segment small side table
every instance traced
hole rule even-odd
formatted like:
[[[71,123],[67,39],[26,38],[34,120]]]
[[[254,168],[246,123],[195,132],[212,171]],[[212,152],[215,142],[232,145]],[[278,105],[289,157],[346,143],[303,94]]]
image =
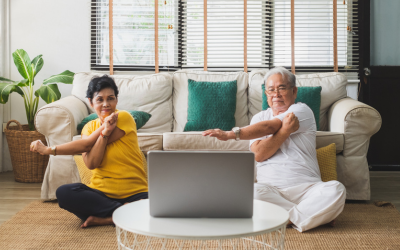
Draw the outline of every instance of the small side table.
[[[287,211],[276,205],[258,200],[254,200],[254,212],[252,218],[247,219],[190,218],[155,218],[150,216],[149,211],[149,200],[142,200],[119,207],[113,214],[113,220],[116,226],[116,230],[119,249],[220,249],[284,249],[284,241],[286,229],[286,225],[289,220],[289,215]]]

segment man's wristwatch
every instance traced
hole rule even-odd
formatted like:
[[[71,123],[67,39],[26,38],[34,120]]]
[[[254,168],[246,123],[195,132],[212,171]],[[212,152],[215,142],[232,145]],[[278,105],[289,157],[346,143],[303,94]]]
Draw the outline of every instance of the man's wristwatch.
[[[55,156],[56,156],[56,147],[58,146],[52,146],[51,149],[52,154]]]
[[[234,127],[232,130],[235,134],[236,137],[235,140],[238,141],[240,140],[240,128],[238,127]]]

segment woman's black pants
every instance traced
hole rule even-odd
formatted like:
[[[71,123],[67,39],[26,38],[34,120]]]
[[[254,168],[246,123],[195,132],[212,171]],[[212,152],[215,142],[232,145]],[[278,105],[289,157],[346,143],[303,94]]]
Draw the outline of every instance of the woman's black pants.
[[[62,208],[74,214],[81,219],[85,221],[89,216],[93,216],[105,218],[106,217],[110,217],[115,210],[126,203],[137,201],[141,199],[148,199],[148,192],[139,193],[123,199],[113,199],[108,197],[103,193],[99,190],[93,189],[81,183],[74,183],[72,184],[68,184],[61,186],[57,189],[56,194],[60,208]]]

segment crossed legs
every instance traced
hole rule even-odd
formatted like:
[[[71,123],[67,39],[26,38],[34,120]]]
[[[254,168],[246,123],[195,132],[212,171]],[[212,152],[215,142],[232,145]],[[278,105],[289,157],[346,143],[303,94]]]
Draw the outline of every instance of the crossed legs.
[[[256,183],[254,193],[255,199],[266,201],[282,207],[288,211],[290,220],[293,224],[294,228],[301,232],[314,228],[321,225],[329,223],[333,224],[334,219],[342,212],[345,203],[346,193],[345,187],[339,181],[331,181],[327,182],[306,183],[287,188],[282,188],[282,189],[263,183]]]
[[[81,183],[75,183],[71,184],[67,184],[62,186],[57,189],[56,194],[60,207],[74,214],[85,222],[81,226],[82,228],[97,225],[108,225],[113,224],[112,217],[112,213],[119,207],[127,203],[148,198],[147,192],[133,195],[124,199],[113,199],[106,196],[105,194],[98,190],[93,189]]]

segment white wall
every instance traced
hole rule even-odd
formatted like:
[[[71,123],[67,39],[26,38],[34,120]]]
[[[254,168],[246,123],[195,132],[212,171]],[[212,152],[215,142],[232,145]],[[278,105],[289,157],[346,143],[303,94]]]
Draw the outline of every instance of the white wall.
[[[2,40],[6,45],[10,41],[10,46],[6,48],[6,53],[11,55],[16,49],[23,49],[28,52],[31,60],[39,54],[43,54],[44,66],[37,76],[35,90],[39,87],[43,80],[51,76],[62,72],[68,69],[73,72],[90,71],[90,0],[1,0],[9,5],[9,17],[3,16],[0,18],[6,18],[8,37],[6,41]],[[11,119],[19,120],[22,124],[27,124],[23,99],[18,94],[14,93],[10,97],[8,104],[4,105],[3,113],[4,121]],[[0,163],[0,171],[12,170],[8,148],[3,137],[4,147],[0,147],[2,151]],[[5,64],[11,68],[10,74],[6,74],[10,79],[17,80],[22,79],[13,62],[11,57],[6,58]],[[69,95],[73,86],[67,85],[59,84],[59,88],[63,98]],[[46,105],[44,101],[40,100],[39,107]]]
[[[11,35],[11,53],[18,49],[24,49],[29,55],[31,60],[39,54],[43,54],[44,66],[35,79],[35,88],[37,89],[44,80],[52,75],[60,73],[68,69],[73,72],[90,71],[90,0],[11,0],[10,11]],[[24,107],[23,99],[17,94],[13,93],[11,99],[11,119],[15,119],[23,123],[27,123]],[[70,95],[72,85],[58,84],[62,97]],[[11,79],[17,80],[22,78],[13,63],[11,61]],[[40,100],[39,107],[45,105],[44,101]]]

